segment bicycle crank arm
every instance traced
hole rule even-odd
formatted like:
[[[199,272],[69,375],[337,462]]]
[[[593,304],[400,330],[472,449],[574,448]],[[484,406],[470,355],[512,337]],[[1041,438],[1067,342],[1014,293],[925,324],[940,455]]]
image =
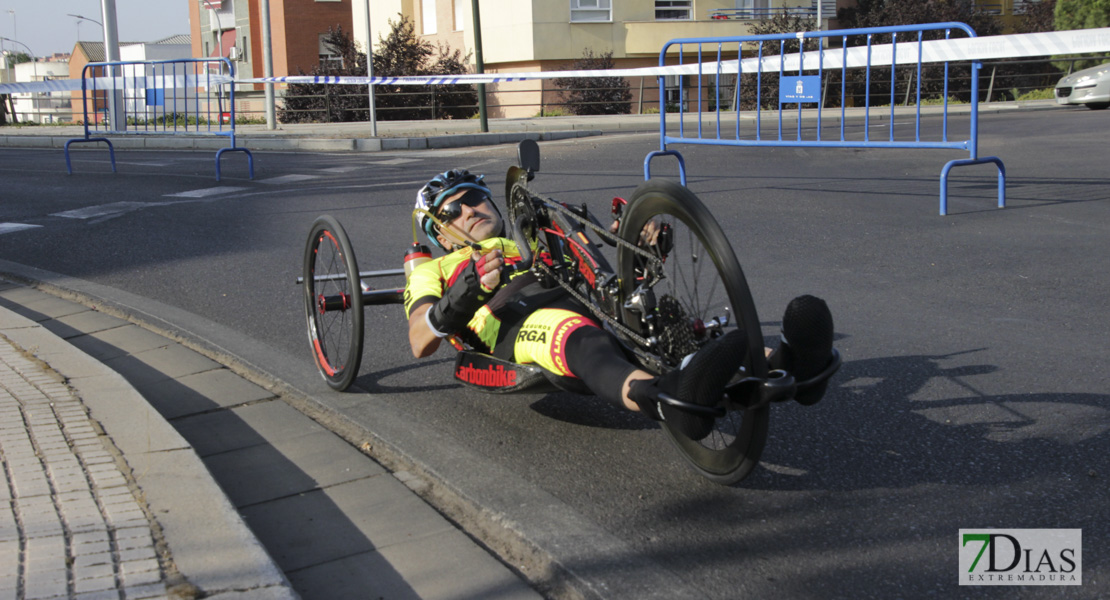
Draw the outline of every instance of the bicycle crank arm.
[[[719,405],[713,406],[707,406],[695,404],[683,401],[673,397],[663,392],[658,392],[658,401],[687,412],[703,416],[718,418],[725,416],[727,411],[724,407]]]
[[[793,399],[799,391],[805,390],[827,381],[841,366],[842,360],[838,351],[834,348],[828,365],[818,374],[802,382],[796,381],[793,375],[785,371],[779,370],[771,371],[766,379],[751,377],[745,378],[727,387],[725,392],[736,406],[746,410],[761,408],[775,402],[781,402]]]

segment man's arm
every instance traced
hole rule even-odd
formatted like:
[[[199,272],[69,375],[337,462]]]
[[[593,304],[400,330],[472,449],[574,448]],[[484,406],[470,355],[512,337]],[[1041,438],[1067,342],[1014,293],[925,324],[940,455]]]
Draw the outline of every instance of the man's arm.
[[[422,358],[432,355],[438,348],[442,338],[437,337],[430,329],[427,324],[425,313],[432,308],[432,304],[425,304],[413,310],[409,318],[409,340],[413,355],[417,358]]]
[[[447,308],[447,312],[457,312],[449,309],[453,300],[455,304],[470,304],[481,300],[470,300],[474,290],[465,290],[466,282],[456,281],[456,285],[462,285],[464,294],[449,294],[434,303],[427,303],[413,309],[409,317],[409,338],[411,350],[416,358],[428,357],[438,349],[442,337],[429,326],[429,311],[436,309],[440,304],[441,309]],[[489,294],[500,284],[501,270],[503,262],[500,250],[493,250],[482,258],[474,261],[475,273],[478,277],[481,295]],[[477,306],[472,311],[468,305],[462,312],[472,315]],[[448,330],[441,333],[455,333],[457,332]]]

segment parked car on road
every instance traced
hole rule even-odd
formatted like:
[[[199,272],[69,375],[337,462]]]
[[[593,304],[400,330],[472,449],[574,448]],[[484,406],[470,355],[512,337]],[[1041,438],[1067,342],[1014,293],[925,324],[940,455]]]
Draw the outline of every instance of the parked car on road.
[[[1055,96],[1058,104],[1084,104],[1091,109],[1105,109],[1110,107],[1110,62],[1101,65],[1072,73],[1062,78],[1057,84],[1055,90]]]

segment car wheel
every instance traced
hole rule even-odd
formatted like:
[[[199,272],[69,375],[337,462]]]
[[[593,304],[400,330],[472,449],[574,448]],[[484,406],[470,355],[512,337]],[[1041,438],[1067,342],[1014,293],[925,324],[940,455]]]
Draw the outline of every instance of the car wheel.
[[[1110,108],[1110,102],[1096,102],[1094,103],[1087,103],[1086,105],[1088,109],[1095,110],[1101,110],[1105,109]]]

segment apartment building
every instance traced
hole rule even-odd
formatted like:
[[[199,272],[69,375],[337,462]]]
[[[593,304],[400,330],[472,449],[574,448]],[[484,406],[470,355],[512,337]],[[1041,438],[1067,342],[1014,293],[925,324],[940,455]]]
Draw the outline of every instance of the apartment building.
[[[321,40],[330,28],[342,27],[344,31],[350,32],[352,27],[352,0],[269,0],[272,61],[275,76],[295,75],[309,72],[329,55]],[[241,77],[263,77],[261,9],[259,0],[187,0],[189,5],[193,57],[223,56],[235,62],[237,75]]]

